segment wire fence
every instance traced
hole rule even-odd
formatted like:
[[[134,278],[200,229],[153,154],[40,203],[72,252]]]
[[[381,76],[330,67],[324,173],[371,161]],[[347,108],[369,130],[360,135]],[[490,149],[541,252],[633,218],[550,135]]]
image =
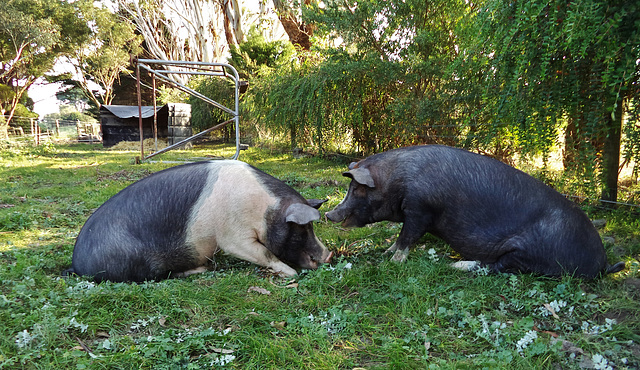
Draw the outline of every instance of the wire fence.
[[[39,119],[27,117],[14,116],[11,120],[8,129],[9,136],[28,137],[33,139],[37,145],[51,138],[69,139],[84,142],[101,142],[102,136],[99,122],[96,120],[87,121],[56,119]],[[3,117],[6,120],[8,116]]]

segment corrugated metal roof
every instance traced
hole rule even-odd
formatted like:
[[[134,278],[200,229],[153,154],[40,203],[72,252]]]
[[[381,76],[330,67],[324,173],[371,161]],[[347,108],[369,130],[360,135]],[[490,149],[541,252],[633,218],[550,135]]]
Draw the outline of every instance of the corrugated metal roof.
[[[102,105],[101,108],[104,108],[119,118],[125,119],[128,118],[139,118],[139,106],[111,105]],[[154,113],[153,106],[142,106],[141,108],[142,118],[147,118],[152,117]],[[157,106],[155,111],[159,111],[163,106]]]

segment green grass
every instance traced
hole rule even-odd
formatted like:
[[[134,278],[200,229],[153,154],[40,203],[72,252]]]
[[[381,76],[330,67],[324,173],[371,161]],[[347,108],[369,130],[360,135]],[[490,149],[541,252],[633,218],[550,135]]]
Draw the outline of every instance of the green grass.
[[[345,230],[323,219],[316,224],[316,233],[337,256],[332,263],[314,271],[304,271],[293,279],[279,279],[257,266],[224,255],[216,259],[216,270],[187,278],[140,284],[93,283],[83,278],[60,278],[60,272],[70,266],[74,239],[90,213],[129,183],[176,163],[133,164],[137,151],[110,151],[91,144],[48,145],[37,147],[15,143],[0,148],[0,368],[52,369],[71,368],[165,369],[223,367],[247,369],[424,368],[579,368],[587,366],[637,369],[640,365],[640,293],[639,282],[640,224],[638,216],[624,211],[592,211],[590,216],[609,220],[602,236],[614,236],[616,245],[607,245],[610,261],[627,260],[628,270],[592,282],[571,278],[553,279],[524,275],[487,275],[461,272],[448,267],[454,253],[441,241],[426,235],[404,264],[392,263],[383,252],[396,237],[400,225],[386,222],[359,229]],[[306,197],[328,199],[322,210],[329,210],[342,199],[348,182],[340,175],[346,164],[314,157],[300,158],[250,147],[239,158],[289,183]],[[171,161],[195,157],[231,156],[233,147],[204,145],[189,151],[175,151],[159,156],[158,160]],[[257,293],[252,287],[265,288],[270,294]]]

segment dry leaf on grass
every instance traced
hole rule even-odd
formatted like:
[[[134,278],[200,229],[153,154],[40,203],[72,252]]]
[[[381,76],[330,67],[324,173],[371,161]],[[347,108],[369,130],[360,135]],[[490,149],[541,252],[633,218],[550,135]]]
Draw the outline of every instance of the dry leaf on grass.
[[[556,313],[554,309],[547,303],[544,303],[543,306],[551,313],[554,318],[559,319],[559,317]]]
[[[234,352],[234,350],[226,349],[216,348],[212,348],[212,351],[216,353],[225,354],[230,354]]]
[[[249,287],[247,292],[254,292],[265,295],[270,295],[271,293],[271,292],[263,288],[255,286],[250,286],[252,287]]]
[[[270,325],[275,328],[279,330],[283,330],[286,325],[286,322],[284,321],[277,322],[273,321],[269,323],[271,324]]]

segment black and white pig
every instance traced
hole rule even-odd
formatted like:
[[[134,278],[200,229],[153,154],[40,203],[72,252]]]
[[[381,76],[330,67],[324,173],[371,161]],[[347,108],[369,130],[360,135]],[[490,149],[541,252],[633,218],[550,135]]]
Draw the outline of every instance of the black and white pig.
[[[321,218],[317,208],[324,202],[317,200],[307,200],[283,182],[243,162],[230,160],[220,160],[182,165],[161,171],[130,185],[108,200],[91,215],[78,235],[73,253],[72,266],[67,272],[94,277],[96,281],[109,280],[114,282],[156,280],[205,271],[205,266],[219,250],[253,263],[270,268],[275,272],[287,276],[296,274],[294,267],[313,269],[331,258],[331,254],[314,234],[312,222]]]
[[[438,145],[427,145],[397,149],[374,155],[351,165],[343,175],[352,179],[345,199],[333,210],[326,214],[329,220],[342,223],[346,227],[361,227],[367,224],[385,220],[404,223],[399,236],[388,252],[395,252],[392,259],[400,262],[405,260],[411,247],[427,232],[443,239],[464,258],[475,261],[495,272],[520,272],[556,276],[564,274],[593,278],[603,272],[617,272],[624,268],[624,263],[609,266],[600,236],[586,215],[573,203],[556,191],[523,172],[491,158],[459,149]],[[462,262],[455,267],[469,267],[475,264]]]

